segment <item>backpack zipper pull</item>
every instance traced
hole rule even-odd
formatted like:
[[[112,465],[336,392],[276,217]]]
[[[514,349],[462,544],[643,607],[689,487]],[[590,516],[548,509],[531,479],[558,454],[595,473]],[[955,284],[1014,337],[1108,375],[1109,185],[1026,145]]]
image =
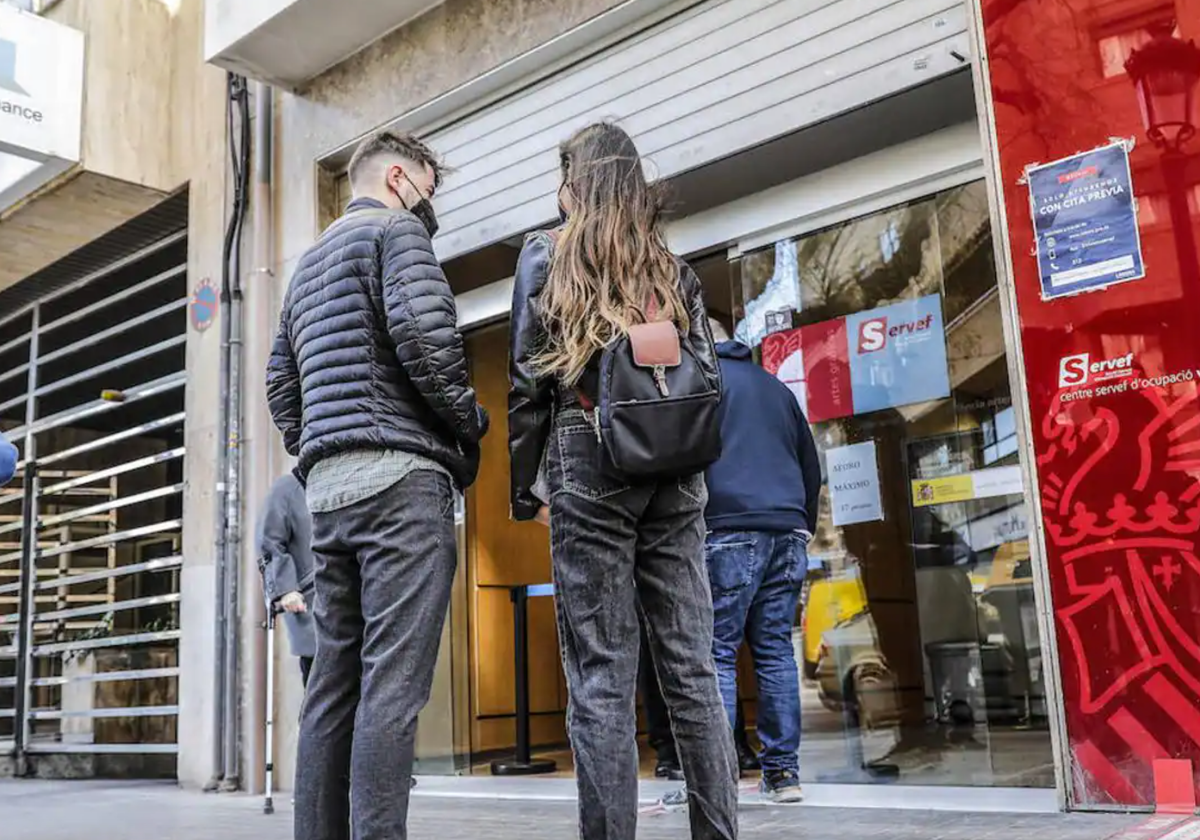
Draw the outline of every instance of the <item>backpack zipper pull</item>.
[[[653,377],[660,393],[665,398],[670,396],[668,385],[665,372],[665,366],[661,365],[656,365],[653,369]]]

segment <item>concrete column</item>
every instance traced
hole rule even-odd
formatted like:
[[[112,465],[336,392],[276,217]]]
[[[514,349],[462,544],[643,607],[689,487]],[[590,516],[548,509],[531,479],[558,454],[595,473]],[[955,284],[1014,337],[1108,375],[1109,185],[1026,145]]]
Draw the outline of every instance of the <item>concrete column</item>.
[[[272,483],[285,469],[281,443],[270,416],[265,389],[265,372],[278,319],[279,296],[276,292],[274,239],[268,205],[272,197],[258,170],[252,172],[251,209],[245,242],[244,315],[243,494],[245,509],[241,586],[241,649],[243,789],[257,794],[264,790],[266,685],[265,614],[261,577],[258,570],[257,524]],[[286,634],[280,629],[277,640],[287,652]],[[258,95],[260,87],[252,84],[253,97]],[[257,149],[253,156],[256,162],[263,159]],[[256,102],[252,101],[252,113],[257,114]]]
[[[291,791],[294,784],[299,721],[304,692],[300,677],[298,661],[290,649],[286,631],[280,623],[276,636],[274,721],[275,725],[274,751],[275,781],[278,790]],[[278,320],[280,306],[297,261],[291,260],[284,263],[276,262],[280,267],[271,279],[272,293],[269,310],[260,321],[270,324],[272,336]],[[291,461],[284,451],[281,438],[273,426],[264,433],[271,465],[269,473],[273,480],[291,467]],[[276,180],[276,195],[281,192]]]
[[[186,350],[188,378],[185,401],[187,411],[184,506],[179,697],[180,710],[178,776],[180,784],[193,789],[203,786],[212,777],[213,721],[216,700],[214,674],[216,600],[215,533],[219,415],[220,324],[216,323],[202,333],[189,328]],[[189,186],[188,281],[192,289],[205,280],[220,286],[222,243],[229,202],[225,116],[226,86],[224,72],[204,65],[202,52],[203,0],[183,0],[175,20],[179,74],[175,96],[179,118],[173,126],[173,149],[179,156],[179,167]]]

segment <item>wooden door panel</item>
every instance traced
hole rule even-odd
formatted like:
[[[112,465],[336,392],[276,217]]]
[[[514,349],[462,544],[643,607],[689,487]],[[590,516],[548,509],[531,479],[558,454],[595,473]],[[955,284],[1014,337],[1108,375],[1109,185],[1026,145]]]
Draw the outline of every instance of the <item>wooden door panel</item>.
[[[481,467],[478,481],[468,494],[467,534],[469,571],[472,681],[471,708],[475,752],[486,752],[513,746],[512,717],[515,711],[514,630],[509,586],[550,582],[549,531],[537,523],[515,523],[510,519],[507,408],[508,378],[508,327],[499,327],[471,335],[466,342],[479,401],[490,414],[491,426],[481,448]],[[531,599],[529,607],[530,698],[536,742],[561,740],[565,695],[552,598]]]

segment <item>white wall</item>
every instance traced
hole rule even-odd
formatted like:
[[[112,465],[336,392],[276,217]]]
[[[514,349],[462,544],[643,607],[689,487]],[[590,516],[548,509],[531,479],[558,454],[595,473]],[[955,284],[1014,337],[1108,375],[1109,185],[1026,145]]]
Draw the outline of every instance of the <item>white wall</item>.
[[[443,0],[340,0],[336,4],[323,0],[211,0],[207,5],[205,32],[205,59],[218,66],[285,89],[295,89],[438,4]]]

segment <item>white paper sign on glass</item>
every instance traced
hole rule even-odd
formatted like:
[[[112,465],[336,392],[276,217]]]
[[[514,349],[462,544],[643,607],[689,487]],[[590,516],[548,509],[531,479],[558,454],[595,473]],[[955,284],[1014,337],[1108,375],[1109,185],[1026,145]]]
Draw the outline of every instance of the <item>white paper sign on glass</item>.
[[[883,520],[883,515],[875,444],[873,440],[861,443],[829,449],[825,453],[833,524],[838,527],[860,523]]]
[[[974,498],[981,499],[1009,495],[1022,495],[1024,491],[1023,480],[1019,466],[1008,466],[978,470],[971,473],[972,482],[974,493]]]

